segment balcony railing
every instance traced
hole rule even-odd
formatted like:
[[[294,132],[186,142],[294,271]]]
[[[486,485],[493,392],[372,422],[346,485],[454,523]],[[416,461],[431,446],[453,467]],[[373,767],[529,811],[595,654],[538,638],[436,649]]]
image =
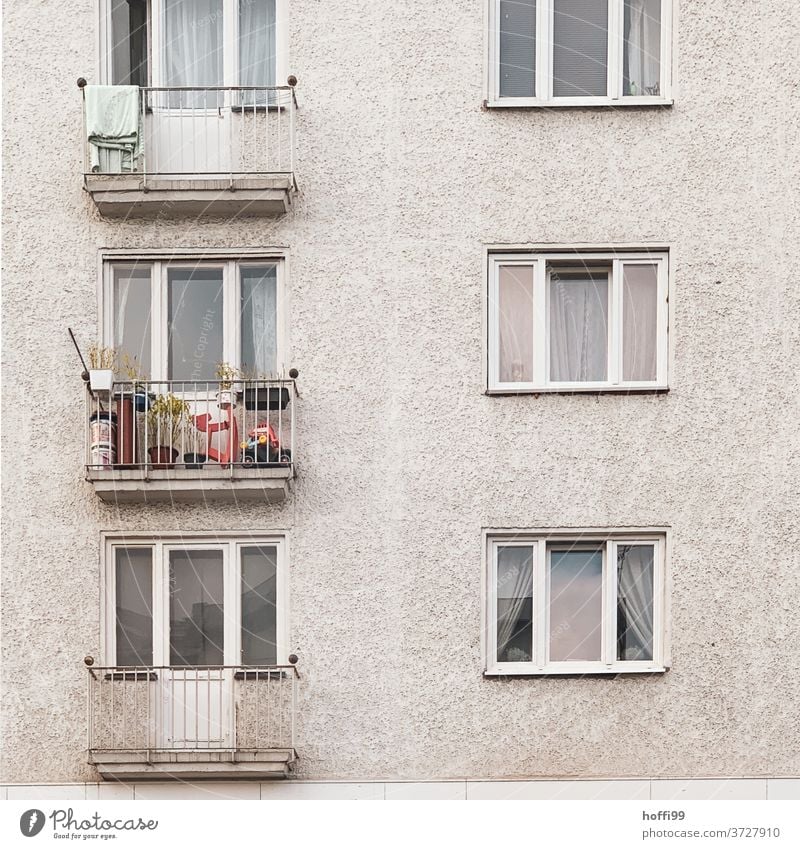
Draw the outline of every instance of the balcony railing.
[[[133,152],[95,145],[90,138],[91,127],[85,134],[85,174],[139,174],[144,182],[153,177],[231,177],[251,175],[294,175],[296,98],[293,85],[264,87],[144,87],[139,89],[139,138]],[[86,128],[86,111],[84,98],[84,124]]]
[[[85,414],[86,429],[85,460],[87,479],[93,481],[100,497],[113,496],[115,500],[149,500],[133,495],[162,487],[165,494],[180,501],[181,491],[200,496],[204,484],[235,483],[259,482],[251,494],[278,500],[282,496],[265,492],[269,480],[281,488],[295,473],[295,413],[296,383],[294,379],[236,379],[227,381],[115,381],[109,389],[98,389],[87,383]]]
[[[116,105],[108,87],[88,90],[84,79],[77,81],[83,92],[84,183],[102,213],[111,216],[168,216],[228,213],[251,215],[281,215],[291,204],[291,195],[296,188],[295,159],[296,78],[290,77],[291,85],[277,86],[142,87],[138,91],[135,120],[126,87],[121,87]],[[121,125],[102,119],[104,114],[118,115],[129,115],[123,129],[130,132],[117,138],[105,136],[109,126],[122,133]]]
[[[185,469],[195,472],[197,477],[226,475],[235,476],[237,469],[291,468],[294,461],[294,399],[296,388],[294,379],[238,380],[227,381],[121,381],[113,383],[111,390],[93,390],[87,383],[86,404],[86,465],[88,471],[159,470]]]
[[[222,770],[229,775],[237,763],[250,773],[257,772],[267,777],[282,777],[295,759],[294,733],[298,675],[293,665],[258,667],[246,666],[184,667],[88,667],[87,717],[89,758],[107,778],[169,771],[200,776]]]

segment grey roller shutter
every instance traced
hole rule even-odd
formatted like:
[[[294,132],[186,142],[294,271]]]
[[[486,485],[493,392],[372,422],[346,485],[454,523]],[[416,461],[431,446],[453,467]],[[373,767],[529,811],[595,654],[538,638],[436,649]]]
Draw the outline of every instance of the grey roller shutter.
[[[608,0],[554,0],[553,95],[557,97],[607,96],[608,42]]]
[[[536,25],[536,0],[500,0],[500,45],[499,80],[501,97],[535,97]]]

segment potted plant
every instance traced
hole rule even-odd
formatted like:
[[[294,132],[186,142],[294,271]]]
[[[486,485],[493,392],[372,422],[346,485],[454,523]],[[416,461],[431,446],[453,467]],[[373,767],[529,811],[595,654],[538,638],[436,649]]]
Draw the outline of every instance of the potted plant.
[[[89,380],[90,388],[95,392],[110,392],[112,388],[117,355],[115,349],[93,345],[89,350]]]
[[[232,388],[234,381],[239,377],[239,373],[236,368],[225,362],[217,364],[216,375],[219,381],[219,390],[217,394],[217,402],[220,409],[228,409],[235,405],[235,393]]]
[[[187,402],[171,393],[155,396],[147,413],[147,421],[150,445],[148,452],[153,469],[173,469],[179,452],[175,446],[182,432],[191,420],[191,411]]]

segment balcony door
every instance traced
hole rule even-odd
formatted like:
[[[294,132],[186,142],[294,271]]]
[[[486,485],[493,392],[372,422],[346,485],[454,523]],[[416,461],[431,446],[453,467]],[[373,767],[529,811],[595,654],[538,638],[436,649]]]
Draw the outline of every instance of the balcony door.
[[[224,749],[233,747],[233,671],[225,667],[226,655],[225,647],[231,635],[226,634],[227,547],[182,546],[166,547],[168,618],[163,647],[169,658],[169,668],[162,673],[162,700],[161,747],[172,749]]]
[[[136,85],[145,89],[145,168],[148,174],[169,178],[213,179],[258,170],[251,161],[257,137],[267,145],[269,125],[264,110],[277,103],[275,92],[267,89],[286,79],[285,48],[287,27],[286,0],[102,0],[100,23],[102,44],[101,79],[109,85]],[[242,91],[240,87],[256,87],[261,90]]]
[[[209,538],[188,542],[178,536],[162,540],[109,542],[104,640],[108,666],[130,676],[131,669],[150,670],[151,674],[133,679],[137,688],[148,687],[149,693],[137,689],[136,699],[148,706],[143,716],[148,725],[139,729],[138,738],[159,749],[195,751],[230,749],[236,746],[235,730],[237,686],[246,674],[262,675],[287,657],[286,579],[283,542],[276,538]],[[120,677],[120,687],[132,679]]]

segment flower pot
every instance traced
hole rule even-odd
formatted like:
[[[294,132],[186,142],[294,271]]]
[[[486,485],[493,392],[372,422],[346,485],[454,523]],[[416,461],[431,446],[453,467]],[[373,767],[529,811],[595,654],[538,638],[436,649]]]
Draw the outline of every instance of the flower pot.
[[[154,470],[164,470],[173,469],[174,465],[179,453],[177,449],[169,446],[153,446],[148,449],[151,465]]]
[[[227,409],[233,406],[235,402],[235,392],[231,389],[220,389],[217,394],[217,403],[220,409]]]
[[[208,459],[206,454],[196,453],[187,453],[182,456],[186,470],[200,470]]]
[[[101,392],[110,392],[113,384],[113,370],[109,369],[89,369],[89,383],[92,391]]]

